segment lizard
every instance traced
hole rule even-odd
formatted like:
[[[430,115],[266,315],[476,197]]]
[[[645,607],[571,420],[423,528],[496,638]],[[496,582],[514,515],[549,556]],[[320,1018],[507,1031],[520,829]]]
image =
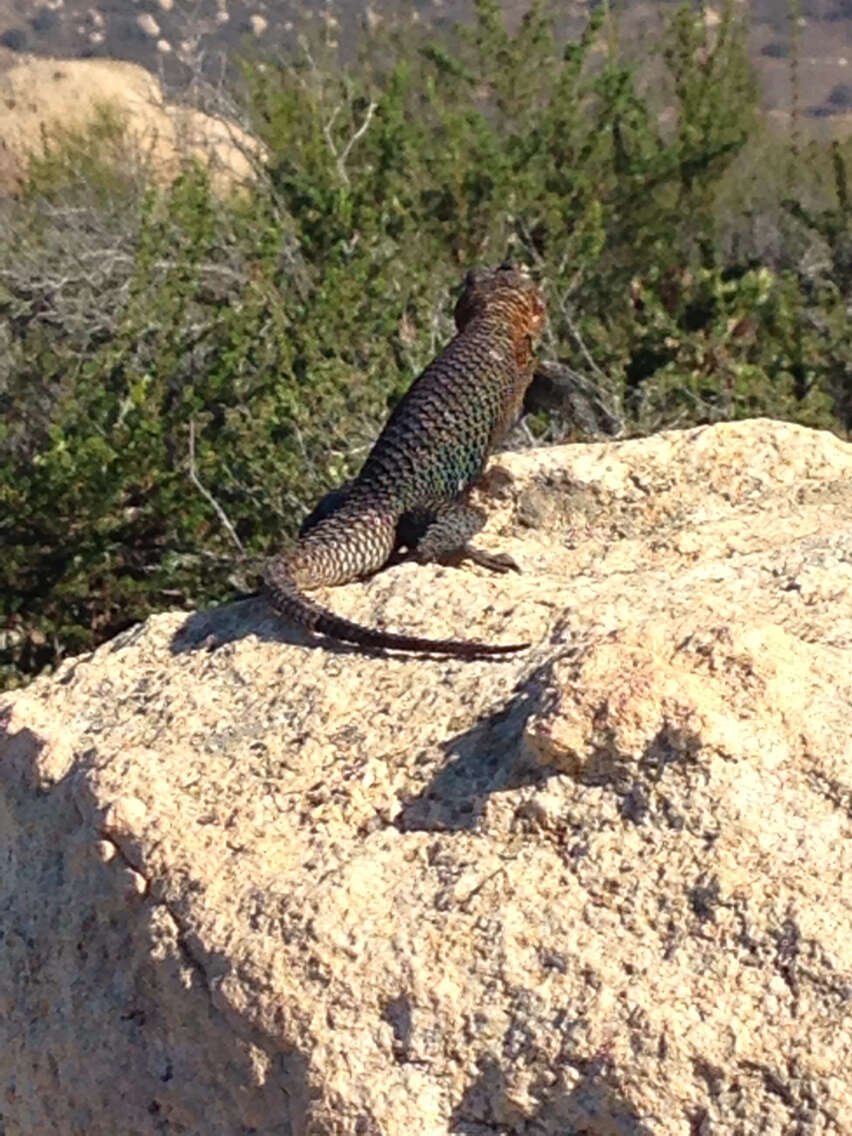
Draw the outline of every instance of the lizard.
[[[304,594],[307,590],[361,579],[398,560],[456,562],[467,558],[493,571],[519,570],[510,556],[479,549],[469,541],[484,524],[484,514],[469,503],[469,491],[481,476],[489,454],[517,418],[534,370],[533,340],[543,327],[546,311],[542,293],[526,272],[506,261],[497,268],[468,270],[454,312],[456,335],[415,380],[394,409],[355,478],[325,496],[303,522],[294,548],[269,560],[264,575],[265,598],[279,615],[315,633],[368,648],[434,653],[466,658],[505,654],[524,649],[530,644],[499,645],[466,640],[430,639],[371,628],[340,618]]]

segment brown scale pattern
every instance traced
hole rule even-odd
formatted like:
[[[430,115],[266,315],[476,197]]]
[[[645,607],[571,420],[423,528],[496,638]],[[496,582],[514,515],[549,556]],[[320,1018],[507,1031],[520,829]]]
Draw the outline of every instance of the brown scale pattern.
[[[542,293],[526,274],[505,263],[494,270],[470,270],[455,309],[457,335],[418,377],[392,413],[355,480],[326,496],[306,520],[296,547],[268,564],[265,579],[266,595],[277,612],[309,630],[366,647],[440,653],[469,657],[512,652],[527,645],[504,646],[453,640],[433,640],[371,629],[340,618],[305,596],[302,589],[345,583],[376,572],[404,547],[419,561],[467,556],[500,571],[512,565],[507,558],[480,552],[468,542],[482,524],[482,516],[466,504],[467,492],[481,474],[489,453],[518,415],[533,372],[532,342],[546,318]]]

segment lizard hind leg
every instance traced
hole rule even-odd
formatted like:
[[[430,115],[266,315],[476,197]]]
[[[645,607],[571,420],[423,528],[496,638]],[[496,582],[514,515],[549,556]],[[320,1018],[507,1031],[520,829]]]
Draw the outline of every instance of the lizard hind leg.
[[[392,513],[380,509],[362,510],[356,507],[350,508],[351,498],[338,509],[327,515],[314,518],[293,549],[282,560],[286,572],[299,589],[309,589],[321,586],[343,584],[368,577],[386,565],[395,545],[395,519]],[[318,511],[324,509],[321,501]]]
[[[472,545],[471,538],[484,526],[485,516],[481,511],[467,504],[456,502],[441,509],[418,542],[413,554],[418,563],[439,562],[457,564],[466,558],[494,572],[521,571],[512,557],[504,553],[491,553]]]

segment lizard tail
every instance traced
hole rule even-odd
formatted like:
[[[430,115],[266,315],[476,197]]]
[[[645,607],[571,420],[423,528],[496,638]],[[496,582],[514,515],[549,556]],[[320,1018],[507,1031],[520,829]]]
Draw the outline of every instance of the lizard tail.
[[[436,640],[370,628],[338,616],[304,595],[281,563],[274,561],[267,568],[264,581],[264,592],[269,603],[279,615],[313,632],[368,648],[442,654],[469,659],[508,654],[529,648],[530,644],[496,645],[473,641],[453,640]]]

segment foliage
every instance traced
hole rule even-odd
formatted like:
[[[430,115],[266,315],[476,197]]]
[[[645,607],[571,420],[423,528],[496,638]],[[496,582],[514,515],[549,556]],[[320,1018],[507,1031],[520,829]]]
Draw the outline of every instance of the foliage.
[[[665,43],[665,113],[617,48],[599,7],[576,42],[560,43],[545,8],[534,5],[515,32],[506,30],[497,0],[477,0],[474,24],[437,38],[394,29],[370,37],[358,62],[344,69],[325,44],[303,40],[297,58],[285,64],[244,63],[238,95],[247,120],[270,157],[254,188],[227,201],[216,198],[204,169],[190,162],[172,186],[159,190],[127,148],[124,127],[105,111],[87,132],[55,137],[18,198],[0,207],[0,531],[2,535],[0,665],[11,684],[165,606],[198,605],[252,584],[256,560],[288,537],[317,496],[355,468],[388,409],[451,332],[451,297],[465,267],[511,255],[531,263],[547,291],[552,316],[542,352],[571,364],[632,433],[764,413],[837,430],[852,425],[848,153],[815,156],[801,200],[785,202],[787,153],[770,162],[739,21],[731,8],[711,33],[691,7],[672,15]],[[539,441],[562,436],[566,419],[555,410],[528,420]]]

